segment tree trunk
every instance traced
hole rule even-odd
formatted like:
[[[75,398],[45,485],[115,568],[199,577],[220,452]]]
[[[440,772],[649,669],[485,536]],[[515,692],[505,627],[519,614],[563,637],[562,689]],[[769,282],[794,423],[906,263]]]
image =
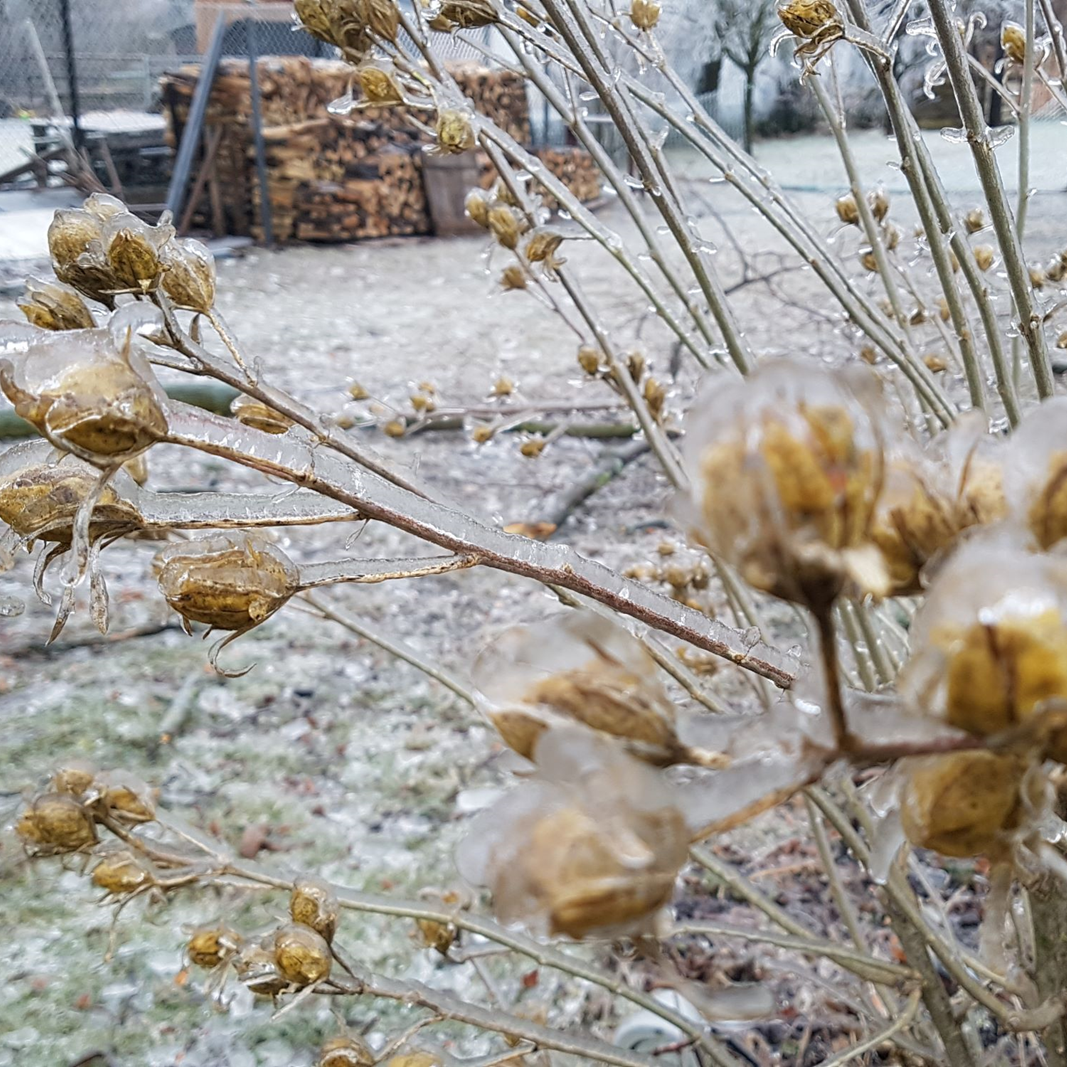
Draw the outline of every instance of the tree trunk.
[[[743,145],[746,152],[751,152],[753,147],[754,133],[754,93],[756,69],[753,65],[745,69],[744,111],[743,116]]]

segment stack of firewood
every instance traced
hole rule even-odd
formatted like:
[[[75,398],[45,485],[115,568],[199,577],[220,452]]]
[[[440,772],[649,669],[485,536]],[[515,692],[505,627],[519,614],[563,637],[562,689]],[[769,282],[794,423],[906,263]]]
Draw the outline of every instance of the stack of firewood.
[[[349,92],[353,71],[344,63],[300,57],[262,57],[257,66],[261,94],[269,192],[276,240],[343,240],[431,231],[423,182],[423,149],[431,140],[425,130],[434,124],[433,112],[400,108],[356,110],[346,117],[329,115],[326,105]],[[251,87],[247,61],[224,59],[216,76],[205,119],[206,135],[221,130],[215,161],[215,174],[228,232],[262,236],[251,127]],[[450,71],[474,106],[523,145],[531,140],[525,81],[514,72],[464,64]],[[592,159],[576,148],[541,150],[545,164],[583,199],[592,199],[600,192]],[[199,74],[199,67],[186,67],[163,77],[162,90],[175,142],[181,137]]]

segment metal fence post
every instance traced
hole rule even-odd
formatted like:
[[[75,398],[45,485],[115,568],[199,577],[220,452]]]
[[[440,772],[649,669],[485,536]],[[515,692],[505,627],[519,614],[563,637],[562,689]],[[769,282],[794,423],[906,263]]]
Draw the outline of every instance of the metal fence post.
[[[60,0],[60,6],[65,57],[65,62],[69,91],[69,109],[72,122],[72,138],[75,149],[80,152],[84,144],[84,137],[80,122],[81,112],[70,9],[70,0]]]

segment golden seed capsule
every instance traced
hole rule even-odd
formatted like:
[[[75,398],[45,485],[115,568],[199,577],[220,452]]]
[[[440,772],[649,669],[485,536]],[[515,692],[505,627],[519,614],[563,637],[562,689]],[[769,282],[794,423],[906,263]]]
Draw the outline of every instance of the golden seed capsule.
[[[199,928],[192,933],[186,947],[186,952],[192,964],[205,969],[212,969],[229,960],[237,953],[242,944],[242,938],[232,929],[223,925],[206,925]]]
[[[405,101],[399,85],[388,72],[378,67],[368,66],[357,69],[356,74],[364,100],[368,103],[384,107],[404,105]]]
[[[1004,858],[1010,850],[1009,835],[1025,818],[1025,803],[1020,790],[1029,764],[1025,757],[973,751],[926,758],[916,762],[905,783],[901,813],[905,834],[913,845],[933,850],[947,856],[962,858],[983,854],[993,859]]]
[[[646,361],[644,355],[639,352],[630,352],[626,358],[626,364],[627,370],[631,378],[635,383],[639,383],[644,375],[646,368]]]
[[[869,345],[865,345],[860,349],[859,356],[864,362],[870,365],[876,364],[878,360],[878,354],[875,348]]]
[[[657,24],[661,15],[661,5],[655,0],[632,0],[629,13],[630,20],[638,30],[646,32],[651,31]]]
[[[936,373],[945,371],[948,367],[948,363],[942,355],[935,353],[929,353],[923,357],[924,362],[929,370]]]
[[[989,270],[993,264],[995,259],[995,251],[991,245],[979,245],[974,248],[974,254],[975,260],[980,270],[984,272]]]
[[[848,225],[858,225],[860,220],[858,208],[854,197],[850,194],[844,194],[835,201],[835,210],[841,222]]]
[[[499,17],[491,0],[443,0],[439,10],[439,16],[447,20],[459,29],[490,26],[499,22]]]
[[[523,441],[520,447],[520,454],[526,458],[536,458],[541,455],[546,445],[546,439],[539,437],[534,437]]]
[[[650,413],[656,421],[660,421],[662,416],[667,396],[666,386],[650,377],[645,380],[643,391],[643,396]]]
[[[985,228],[986,222],[984,214],[981,208],[973,208],[966,213],[964,217],[964,225],[968,234],[972,235]]]
[[[262,996],[274,997],[290,988],[291,983],[281,974],[276,962],[274,953],[263,945],[247,944],[239,950],[233,960],[234,969],[238,977],[252,993]]]
[[[273,938],[274,960],[278,973],[290,984],[301,987],[313,984],[328,977],[333,962],[328,942],[318,933],[306,926],[291,924],[277,930]]]
[[[352,399],[358,401],[368,400],[369,394],[365,388],[359,382],[354,382],[348,387],[348,392]]]
[[[152,791],[145,782],[133,775],[123,771],[110,771],[97,775],[90,795],[96,794],[94,800],[109,816],[126,823],[141,823],[155,820],[155,805]]]
[[[288,601],[298,587],[298,571],[286,554],[256,533],[240,533],[176,544],[164,549],[156,558],[157,578],[166,601],[186,621],[203,623],[221,630],[238,630],[267,619]]]
[[[951,318],[951,310],[947,301],[944,297],[940,297],[938,302],[939,316],[942,322],[949,322]]]
[[[506,377],[500,377],[494,383],[492,390],[492,395],[498,397],[505,397],[513,395],[516,388],[515,383],[510,379]]]
[[[83,209],[57,210],[49,227],[47,237],[53,268],[59,280],[94,298],[103,297],[110,299],[108,293],[116,287],[113,276],[106,263],[103,246],[103,223],[97,215]]]
[[[330,44],[337,44],[333,30],[329,9],[328,0],[294,0],[294,8],[297,16],[304,29],[313,36]]]
[[[469,192],[465,200],[465,209],[467,214],[474,223],[484,229],[489,229],[489,200],[483,190],[475,189]]]
[[[363,21],[370,32],[380,38],[394,43],[397,39],[399,28],[399,11],[395,0],[360,0],[359,9]]]
[[[57,764],[51,776],[50,785],[53,792],[81,796],[90,788],[98,772],[96,767],[90,761],[77,757],[64,760]]]
[[[1027,48],[1027,41],[1025,28],[1012,21],[1005,21],[1001,28],[1001,44],[1004,52],[1008,59],[1017,64],[1025,64]]]
[[[129,850],[122,849],[105,855],[93,869],[92,880],[93,884],[113,895],[121,895],[131,893],[153,882],[151,873],[141,860]]]
[[[552,265],[558,265],[561,261],[555,259],[555,253],[561,245],[563,238],[561,234],[548,230],[536,230],[530,237],[525,246],[525,256],[529,262],[545,262]]]
[[[382,427],[382,431],[388,436],[394,438],[399,438],[405,435],[407,428],[405,420],[398,418],[387,421]]]
[[[488,224],[490,230],[500,245],[510,250],[515,250],[518,246],[519,240],[525,228],[525,221],[512,207],[505,205],[496,205],[488,211]]]
[[[1056,343],[1056,347],[1059,349],[1067,349],[1067,331],[1065,331],[1058,336]]]
[[[581,346],[578,351],[577,359],[580,366],[585,373],[591,376],[598,374],[600,369],[600,353],[598,349],[588,346]]]
[[[97,838],[94,820],[85,807],[69,794],[47,793],[37,797],[22,811],[15,830],[24,843],[35,851],[50,853],[72,852],[86,849],[96,844]]]
[[[882,188],[878,188],[869,192],[867,196],[868,202],[875,218],[878,222],[882,222],[888,214],[890,206],[890,199]]]
[[[493,438],[494,433],[493,427],[489,424],[479,424],[474,427],[471,433],[471,438],[474,443],[479,444],[484,444]]]
[[[434,949],[442,955],[447,955],[449,950],[456,940],[458,935],[457,929],[453,923],[443,923],[426,919],[416,919],[416,926],[423,942],[426,946]]]
[[[467,111],[452,109],[442,109],[438,114],[436,126],[436,143],[439,150],[446,154],[458,154],[474,148],[476,144],[476,138],[470,115]]]
[[[174,239],[164,246],[161,254],[164,271],[161,281],[161,288],[176,306],[208,314],[215,302],[217,278],[214,257],[205,245],[194,239]]]
[[[504,269],[500,278],[500,282],[501,288],[507,291],[521,290],[526,288],[527,284],[526,274],[520,266],[513,264]]]
[[[1047,280],[1047,276],[1045,270],[1039,266],[1032,266],[1028,268],[1029,278],[1032,286],[1036,289],[1040,289],[1044,287]]]
[[[893,224],[889,224],[884,227],[884,237],[885,245],[888,251],[895,251],[899,244],[902,237],[902,231]]]
[[[363,1040],[353,1035],[341,1035],[329,1039],[322,1045],[316,1067],[374,1067],[377,1061],[373,1052]]]
[[[417,414],[432,414],[436,409],[436,403],[431,397],[421,394],[414,394],[409,398],[413,409]]]
[[[42,329],[55,330],[91,329],[95,327],[95,320],[80,294],[72,287],[31,277],[26,280],[26,291],[17,303],[30,323]]]
[[[295,881],[290,900],[290,915],[294,922],[308,927],[317,933],[328,942],[332,942],[339,919],[339,904],[336,896],[328,884],[316,878],[304,877]]]
[[[145,292],[156,288],[164,271],[164,247],[174,236],[174,228],[168,225],[150,226],[129,213],[114,216],[105,226],[103,239],[106,261],[119,287],[138,292]]]
[[[261,401],[247,395],[241,394],[234,399],[230,406],[231,413],[242,424],[270,434],[284,434],[294,425],[292,419]]]
[[[909,324],[913,326],[919,326],[924,324],[927,320],[927,315],[925,309],[921,307],[916,307],[909,317]]]
[[[877,273],[879,269],[877,259],[872,249],[866,249],[861,252],[860,257],[861,264],[865,270],[873,273]]]
[[[826,30],[826,26],[838,26],[841,22],[841,17],[834,4],[827,0],[793,0],[779,8],[777,13],[779,18],[787,29],[796,36],[809,39]]]

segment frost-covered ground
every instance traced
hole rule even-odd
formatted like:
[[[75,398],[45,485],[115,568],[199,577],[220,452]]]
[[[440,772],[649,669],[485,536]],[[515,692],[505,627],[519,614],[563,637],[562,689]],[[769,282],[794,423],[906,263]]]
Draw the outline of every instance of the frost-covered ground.
[[[136,772],[160,790],[160,803],[233,845],[261,838],[260,861],[283,872],[311,870],[355,888],[411,894],[457,884],[450,857],[471,809],[503,781],[498,743],[467,705],[448,690],[342,629],[287,608],[224,654],[224,662],[258,664],[244,678],[219,680],[206,666],[206,645],[176,630],[149,577],[153,542],[128,540],[103,556],[113,607],[114,643],[95,642],[83,610],[68,627],[59,648],[45,649],[50,613],[31,601],[24,617],[0,620],[0,789],[9,808],[64,754]],[[403,409],[415,384],[432,381],[442,406],[487,406],[492,383],[504,375],[519,387],[513,402],[612,400],[603,386],[580,379],[574,336],[528,294],[495,292],[479,238],[260,251],[220,264],[221,309],[272,380],[330,413],[363,416],[372,406],[351,401],[347,389],[357,380],[384,410]],[[203,994],[201,976],[183,971],[182,944],[190,926],[220,915],[247,932],[266,927],[284,910],[285,898],[180,890],[165,902],[137,901],[118,919],[116,955],[105,964],[111,915],[75,864],[25,863],[10,834],[0,850],[0,1067],[51,1067],[77,1063],[123,1067],[302,1067],[334,1024],[326,1004],[308,1004],[272,1023],[269,1008],[238,997],[228,1015],[216,1011]],[[565,436],[536,460],[523,459],[514,434],[477,448],[461,432],[435,432],[393,440],[372,428],[352,430],[486,521],[499,525],[542,518],[558,490],[589,470],[609,444]],[[413,582],[341,589],[335,599],[366,625],[405,641],[461,679],[493,629],[549,611],[553,601],[532,583],[478,570]],[[663,540],[677,540],[664,523],[666,488],[645,456],[579,510],[556,535],[585,554],[618,566],[653,561]],[[794,271],[737,289],[731,298],[754,350],[764,354],[856,358],[828,299],[808,272]],[[565,249],[602,321],[615,325],[619,346],[643,350],[659,376],[671,377],[669,338],[619,271],[587,243],[572,242]],[[413,942],[406,922],[347,914],[340,936],[353,955],[377,969],[481,993],[468,968],[445,963]],[[804,211],[829,234],[838,231],[828,190],[840,191],[824,141],[767,145],[766,155],[797,166],[791,184],[825,187],[797,194]],[[327,526],[282,538],[298,560],[419,553],[415,541],[371,525],[349,545],[350,528]],[[150,458],[153,488],[265,489],[262,479],[201,455],[160,447]],[[719,185],[691,186],[727,223],[763,273],[778,268],[771,230]],[[1050,177],[1032,205],[1030,224],[1035,261],[1062,247],[1065,197]],[[570,1018],[603,1016],[604,1004],[543,973],[533,997],[565,1001]],[[788,812],[745,831],[746,853],[767,858],[795,832]],[[396,1011],[352,1001],[341,1008],[354,1025],[380,1034],[396,1028]],[[704,220],[727,286],[741,279],[739,257],[715,218]],[[862,140],[865,169],[895,186],[884,141],[873,133]],[[726,699],[743,704],[750,692],[735,671],[724,669],[708,684]],[[28,592],[32,561],[0,579],[0,595]],[[505,995],[515,996],[531,964],[521,960],[498,974]],[[687,400],[695,377],[683,360],[674,383],[674,404]],[[188,710],[164,744],[159,728],[179,698]],[[794,620],[776,616],[782,646],[799,640]],[[601,217],[629,232],[620,210],[609,206]],[[123,636],[170,622],[169,627],[144,636]],[[857,246],[853,230],[837,239]]]

